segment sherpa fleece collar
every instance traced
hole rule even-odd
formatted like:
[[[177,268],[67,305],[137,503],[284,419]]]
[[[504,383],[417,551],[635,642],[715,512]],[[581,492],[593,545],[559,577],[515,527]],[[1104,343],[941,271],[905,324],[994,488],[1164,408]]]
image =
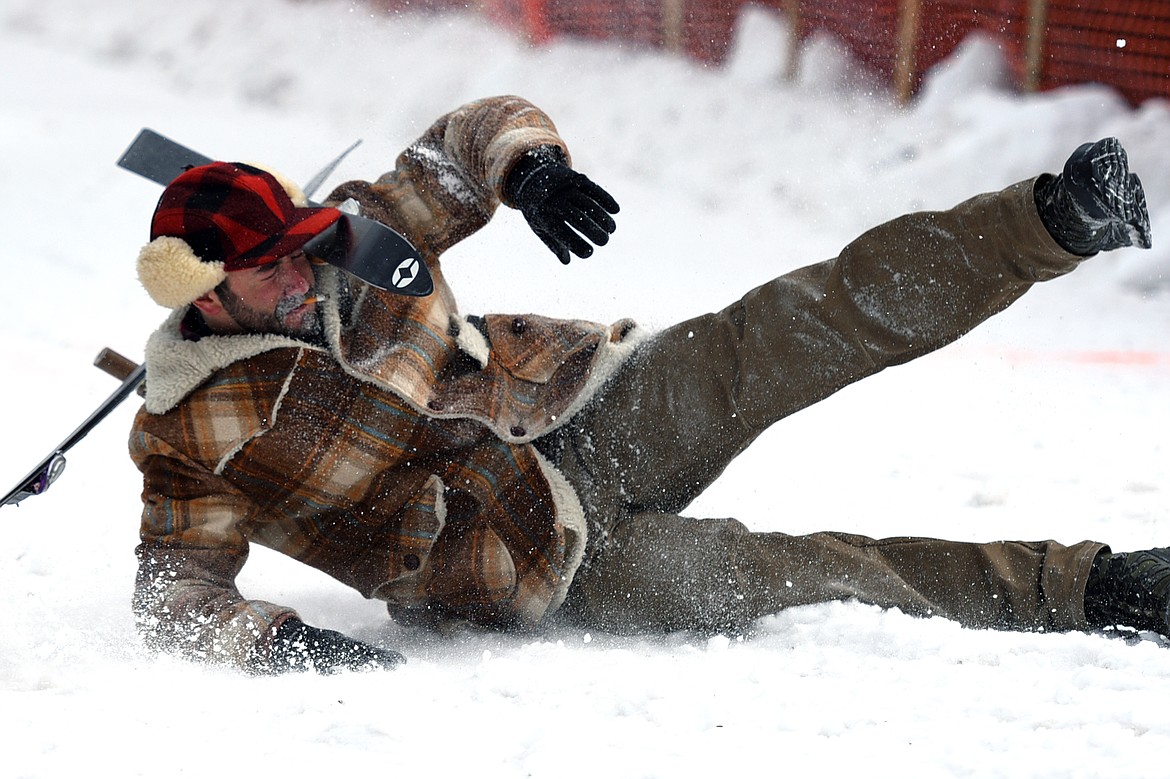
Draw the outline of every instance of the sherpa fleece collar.
[[[288,336],[269,334],[206,335],[193,342],[182,337],[181,326],[187,307],[175,310],[149,338],[145,350],[146,380],[145,407],[149,413],[162,414],[171,410],[216,372],[235,363],[278,348],[295,348],[340,353],[341,318],[338,303],[343,297],[342,285],[346,283],[342,272],[329,266],[315,267],[317,289],[324,297],[319,306],[327,343],[332,345],[331,351]]]
[[[253,334],[222,336],[210,335],[195,341],[185,340],[181,333],[181,323],[186,310],[177,308],[149,338],[145,350],[146,380],[145,407],[149,413],[160,414],[168,412],[216,372],[240,360],[247,359],[273,349],[291,347],[312,349],[319,348],[289,337],[270,334]]]

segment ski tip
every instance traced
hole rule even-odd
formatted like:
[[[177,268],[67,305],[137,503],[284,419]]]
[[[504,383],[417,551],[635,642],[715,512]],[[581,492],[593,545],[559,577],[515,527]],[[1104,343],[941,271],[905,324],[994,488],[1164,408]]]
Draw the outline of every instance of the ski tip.
[[[143,127],[118,160],[117,166],[165,186],[189,168],[210,163],[211,159],[172,140],[150,128]]]

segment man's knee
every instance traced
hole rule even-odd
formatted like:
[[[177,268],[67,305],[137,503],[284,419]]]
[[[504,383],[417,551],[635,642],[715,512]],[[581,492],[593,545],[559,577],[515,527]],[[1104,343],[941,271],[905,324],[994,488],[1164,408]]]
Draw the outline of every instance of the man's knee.
[[[622,633],[682,630],[721,631],[741,627],[743,599],[732,561],[736,542],[750,531],[736,519],[700,520],[659,513],[636,514],[614,527],[590,561],[578,573],[566,608],[577,620],[601,629]]]

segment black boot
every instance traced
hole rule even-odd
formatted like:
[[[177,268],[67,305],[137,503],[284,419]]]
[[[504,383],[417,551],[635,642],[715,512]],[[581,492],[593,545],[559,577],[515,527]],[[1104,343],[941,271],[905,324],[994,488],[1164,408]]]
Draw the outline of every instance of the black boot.
[[[1050,234],[1067,251],[1084,256],[1127,246],[1151,248],[1150,226],[1143,188],[1137,176],[1129,172],[1126,152],[1116,138],[1107,138],[1092,144],[1084,144],[1070,156],[1061,174],[1040,176],[1034,190],[1034,196],[1041,219]]]
[[[1151,631],[1170,637],[1170,549],[1160,548],[1151,550],[1112,554],[1103,552],[1097,556],[1090,574],[1085,596],[1085,615],[1091,627],[1103,629],[1120,625]]]

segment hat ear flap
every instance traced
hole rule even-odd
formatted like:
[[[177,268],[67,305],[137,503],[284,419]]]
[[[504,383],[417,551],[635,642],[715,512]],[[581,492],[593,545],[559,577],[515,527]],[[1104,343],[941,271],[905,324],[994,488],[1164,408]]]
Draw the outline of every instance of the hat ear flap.
[[[161,235],[142,248],[138,256],[137,267],[139,280],[152,299],[161,306],[174,309],[190,303],[218,286],[227,276],[222,262],[203,262],[186,242],[179,238]]]

